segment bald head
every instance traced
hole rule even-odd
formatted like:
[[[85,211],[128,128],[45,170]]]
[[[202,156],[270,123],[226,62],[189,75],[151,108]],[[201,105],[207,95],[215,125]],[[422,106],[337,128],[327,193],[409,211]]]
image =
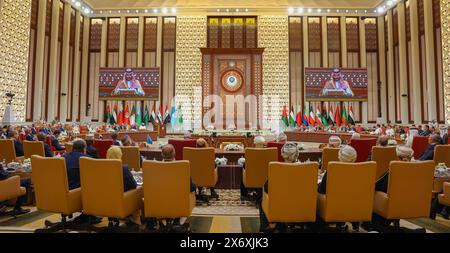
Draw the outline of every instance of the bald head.
[[[162,146],[162,157],[164,161],[173,161],[175,156],[175,149],[173,145],[169,144]]]
[[[379,146],[386,147],[388,145],[389,141],[389,137],[388,137],[384,135],[382,136],[380,136],[378,140],[378,142]]]
[[[207,147],[207,143],[205,139],[201,138],[197,140],[196,143],[196,147],[199,148],[205,148]]]

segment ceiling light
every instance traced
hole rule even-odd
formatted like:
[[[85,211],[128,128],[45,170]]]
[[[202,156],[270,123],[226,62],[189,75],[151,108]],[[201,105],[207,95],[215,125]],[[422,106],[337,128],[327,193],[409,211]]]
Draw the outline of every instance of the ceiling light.
[[[171,8],[171,13],[174,14],[177,12],[176,8]]]
[[[304,9],[302,8],[298,8],[297,12],[299,13],[303,13],[304,11]]]
[[[162,8],[162,13],[166,14],[168,12],[167,8],[163,7],[165,8]]]
[[[288,13],[291,14],[294,12],[294,8],[293,7],[289,7],[288,9]]]

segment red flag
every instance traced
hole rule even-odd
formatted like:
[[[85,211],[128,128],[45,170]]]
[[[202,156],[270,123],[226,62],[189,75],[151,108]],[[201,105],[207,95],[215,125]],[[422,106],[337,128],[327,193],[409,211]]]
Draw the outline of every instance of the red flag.
[[[123,125],[124,123],[124,117],[123,108],[121,107],[123,107],[121,104],[118,116],[118,125]]]
[[[321,114],[320,106],[318,103],[317,108],[317,110],[315,116],[315,121],[318,126],[322,126],[322,124],[320,116]]]
[[[315,121],[314,117],[315,117],[312,106],[310,106],[310,110],[309,121],[309,125],[313,127],[315,127]]]
[[[297,126],[302,126],[302,113],[300,112],[298,112],[296,118],[296,122]]]
[[[129,125],[130,125],[130,114],[128,104],[126,106],[124,117],[124,124]]]
[[[335,118],[334,120],[337,126],[341,126],[340,108],[339,105],[337,105],[335,113]]]

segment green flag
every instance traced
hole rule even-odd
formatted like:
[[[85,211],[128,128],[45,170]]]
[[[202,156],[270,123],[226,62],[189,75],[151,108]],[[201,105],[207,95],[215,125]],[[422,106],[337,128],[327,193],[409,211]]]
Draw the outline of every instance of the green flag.
[[[296,127],[295,115],[294,112],[293,107],[292,105],[291,110],[289,116],[289,125],[292,127]]]
[[[142,107],[140,102],[138,102],[136,118],[136,124],[139,126],[143,125],[142,124]]]
[[[177,110],[178,116],[178,122],[181,126],[183,123],[183,116],[181,104],[180,103]]]
[[[343,105],[342,116],[342,122],[347,128],[348,126],[348,117],[345,105]]]
[[[149,114],[148,107],[146,104],[145,109],[145,113],[143,121],[144,121],[144,125],[148,125],[149,121],[149,117],[150,119]]]

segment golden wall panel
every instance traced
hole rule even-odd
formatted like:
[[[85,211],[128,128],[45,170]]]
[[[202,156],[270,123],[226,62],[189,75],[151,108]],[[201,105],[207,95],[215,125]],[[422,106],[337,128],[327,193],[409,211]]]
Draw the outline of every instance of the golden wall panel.
[[[272,100],[263,100],[263,113],[265,121],[279,120],[281,116],[282,105],[289,106],[289,33],[288,16],[260,16],[258,20],[258,43],[260,48],[265,48],[263,56],[263,94],[272,98],[280,97],[278,103]]]
[[[450,42],[450,0],[441,0],[441,14],[442,36],[442,49],[443,57],[442,57],[444,64],[443,63],[444,73],[444,87],[445,119],[447,124],[450,124]]]
[[[202,71],[202,56],[200,50],[200,48],[207,46],[207,16],[177,16],[176,59],[176,80],[175,85],[176,95],[181,98],[177,101],[183,103],[183,115],[185,121],[194,123],[195,127],[200,127],[202,120],[202,98],[201,94],[202,88],[201,83],[202,79],[201,75]],[[188,103],[188,99],[191,99],[192,103]]]
[[[27,87],[29,43],[31,6],[31,0],[2,0],[0,11],[0,119],[2,118],[7,101],[4,93],[11,92],[15,94],[13,105],[17,121],[25,121]]]

